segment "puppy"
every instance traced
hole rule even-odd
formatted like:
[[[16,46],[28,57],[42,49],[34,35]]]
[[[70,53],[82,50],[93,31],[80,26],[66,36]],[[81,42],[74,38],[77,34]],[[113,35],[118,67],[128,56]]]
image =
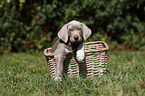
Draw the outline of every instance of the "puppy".
[[[64,72],[66,71],[62,69],[64,68],[63,66],[64,64],[68,66],[70,61],[73,55],[74,57],[75,55],[75,58],[77,62],[83,64],[81,63],[85,64],[85,54],[83,44],[82,44],[84,40],[86,40],[91,34],[91,30],[84,24],[74,20],[64,25],[58,33],[59,40],[57,40],[55,44],[54,44],[52,48],[52,52],[54,52],[54,56],[56,61],[57,67],[57,71],[55,76],[55,80],[57,81],[60,80],[61,82],[62,77],[68,72]],[[81,76],[86,75],[86,71],[85,73],[80,73]]]

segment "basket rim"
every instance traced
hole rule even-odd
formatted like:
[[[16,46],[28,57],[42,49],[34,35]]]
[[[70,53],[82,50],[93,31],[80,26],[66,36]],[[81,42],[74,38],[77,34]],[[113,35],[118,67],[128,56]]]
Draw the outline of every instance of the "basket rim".
[[[86,50],[85,49],[85,53],[94,52],[107,51],[109,50],[109,47],[106,42],[102,41],[96,41],[92,42],[87,42],[82,44],[85,45],[92,44],[99,43],[97,44],[101,43],[104,44],[105,48],[94,49]],[[44,55],[47,56],[54,56],[54,53],[47,53],[47,50],[53,49],[51,47],[49,48],[44,49]]]

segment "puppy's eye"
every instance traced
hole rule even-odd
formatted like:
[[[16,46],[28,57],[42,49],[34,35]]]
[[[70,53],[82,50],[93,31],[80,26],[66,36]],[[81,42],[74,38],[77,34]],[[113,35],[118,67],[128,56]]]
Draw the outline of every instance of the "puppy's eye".
[[[78,30],[81,30],[81,28],[78,28]]]
[[[69,31],[73,31],[73,29],[69,29]]]

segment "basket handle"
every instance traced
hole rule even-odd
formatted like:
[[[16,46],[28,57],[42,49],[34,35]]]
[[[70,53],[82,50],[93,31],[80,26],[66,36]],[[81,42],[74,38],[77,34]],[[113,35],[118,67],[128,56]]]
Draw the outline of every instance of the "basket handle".
[[[51,48],[46,48],[48,49],[44,49],[44,55],[47,56],[54,56],[54,53],[51,53],[47,51],[53,49]]]
[[[106,51],[110,48],[109,47],[106,42],[102,41],[94,41],[96,42],[92,42],[82,43],[85,44],[83,45],[88,44],[101,43],[105,46],[105,48],[95,49],[85,50],[85,52],[94,52],[99,51],[97,52],[102,51]]]
[[[96,42],[92,42],[82,43],[85,44],[83,45],[88,44],[100,43],[104,44],[105,48],[95,49],[85,50],[86,53],[90,52],[94,52],[98,51],[96,52],[102,51],[106,51],[110,48],[109,47],[106,42],[102,41],[94,41]],[[54,56],[54,53],[46,52],[49,50],[51,50],[51,48],[48,48],[44,50],[44,55],[47,56]]]

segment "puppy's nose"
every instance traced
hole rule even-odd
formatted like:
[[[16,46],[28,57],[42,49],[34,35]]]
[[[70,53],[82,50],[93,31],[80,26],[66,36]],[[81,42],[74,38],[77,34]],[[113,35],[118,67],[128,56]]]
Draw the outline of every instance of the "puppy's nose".
[[[74,37],[75,40],[78,40],[79,38],[76,34]]]

